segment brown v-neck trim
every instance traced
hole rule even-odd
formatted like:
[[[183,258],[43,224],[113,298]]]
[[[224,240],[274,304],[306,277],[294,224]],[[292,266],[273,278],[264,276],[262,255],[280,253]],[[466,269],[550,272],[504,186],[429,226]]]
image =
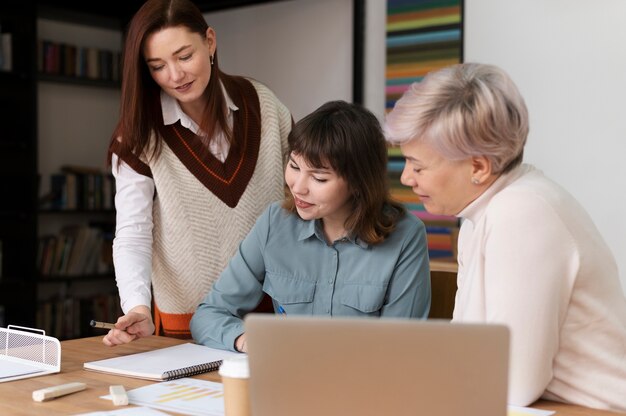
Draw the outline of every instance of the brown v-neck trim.
[[[110,159],[113,152],[123,161],[139,174],[152,178],[152,173],[150,168],[147,164],[142,161],[134,154],[130,152],[125,152],[120,142],[116,140],[113,140],[110,145],[108,158]]]
[[[260,147],[261,122],[260,107],[258,96],[254,87],[249,81],[239,77],[230,77],[224,76],[223,83],[225,88],[233,102],[240,110],[233,112],[233,133],[235,144],[231,146],[226,160],[222,163],[208,150],[200,138],[184,127],[178,122],[165,128],[164,137],[165,142],[179,159],[198,180],[228,206],[234,209],[245,190],[254,172]]]

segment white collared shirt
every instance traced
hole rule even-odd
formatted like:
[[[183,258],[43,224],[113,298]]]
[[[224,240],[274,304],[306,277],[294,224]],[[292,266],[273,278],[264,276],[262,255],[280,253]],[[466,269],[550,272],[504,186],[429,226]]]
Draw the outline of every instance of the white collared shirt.
[[[182,126],[188,129],[197,135],[200,135],[200,127],[188,115],[184,113],[178,101],[174,98],[162,90],[160,95],[164,125],[170,125],[175,123],[180,120]],[[211,140],[209,148],[213,155],[222,162],[225,162],[229,149],[229,144],[222,132],[220,132]],[[222,86],[222,90],[229,110],[228,117],[228,122],[232,129],[233,121],[233,112],[238,110],[237,106],[234,104]]]
[[[113,257],[122,310],[125,314],[131,309],[139,305],[151,306],[152,229],[153,227],[152,208],[155,186],[153,179],[138,173],[121,160],[117,169],[118,155],[112,154],[112,172],[116,182],[115,204],[116,208],[116,232],[114,241]],[[178,101],[162,90],[160,96],[164,125],[171,125],[180,120],[181,125],[198,135],[201,129],[182,109]],[[224,135],[220,132],[211,140],[209,148],[212,154],[223,163],[226,159],[230,146]],[[239,108],[234,104],[222,85],[222,89],[228,109],[228,124],[233,127],[233,112]]]

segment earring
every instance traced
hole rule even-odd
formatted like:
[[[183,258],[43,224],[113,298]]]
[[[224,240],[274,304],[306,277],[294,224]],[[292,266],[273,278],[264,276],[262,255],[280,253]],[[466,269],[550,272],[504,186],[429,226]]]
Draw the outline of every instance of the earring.
[[[212,55],[210,55],[210,63],[212,67],[214,63],[214,56]]]
[[[478,185],[480,182],[478,178],[473,177],[471,180],[471,183],[475,185]]]

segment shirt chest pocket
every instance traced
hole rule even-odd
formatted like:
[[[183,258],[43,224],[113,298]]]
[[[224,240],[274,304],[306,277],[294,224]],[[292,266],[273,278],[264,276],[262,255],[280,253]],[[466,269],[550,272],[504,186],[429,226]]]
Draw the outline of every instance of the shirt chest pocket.
[[[340,296],[340,301],[342,305],[350,309],[358,314],[379,315],[385,299],[386,288],[383,286],[356,284],[345,284],[342,288]]]
[[[267,273],[263,285],[263,291],[269,295],[278,305],[282,306],[286,313],[303,314],[311,315],[313,311],[313,301],[315,293],[315,283],[301,279],[293,278],[270,273]]]

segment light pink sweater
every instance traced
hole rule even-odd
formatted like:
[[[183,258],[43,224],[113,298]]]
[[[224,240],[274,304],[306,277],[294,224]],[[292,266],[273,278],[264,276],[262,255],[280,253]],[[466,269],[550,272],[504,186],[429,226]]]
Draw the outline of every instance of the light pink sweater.
[[[458,284],[453,322],[490,322],[507,324],[511,331],[511,350],[509,384],[509,404],[526,406],[541,397],[590,407],[626,411],[626,301],[619,280],[617,266],[613,256],[589,216],[573,197],[531,165],[523,165],[500,177],[484,194],[458,214],[464,219],[459,236],[459,261]]]

